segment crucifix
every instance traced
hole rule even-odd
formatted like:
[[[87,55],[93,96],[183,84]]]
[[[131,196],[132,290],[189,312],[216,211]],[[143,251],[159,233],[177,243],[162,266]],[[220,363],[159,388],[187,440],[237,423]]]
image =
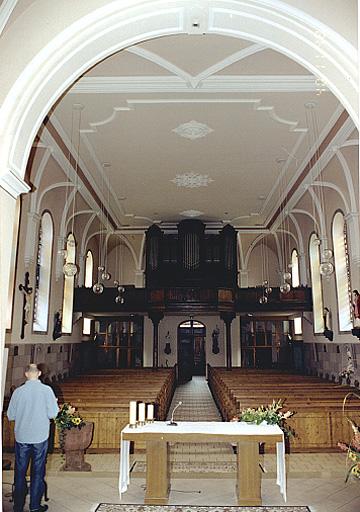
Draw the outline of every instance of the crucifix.
[[[32,287],[29,287],[29,272],[26,272],[25,275],[24,284],[19,284],[19,289],[23,295],[23,311],[21,329],[21,333],[20,338],[23,339],[24,337],[24,333],[25,325],[29,324],[30,310],[30,296],[33,290]]]

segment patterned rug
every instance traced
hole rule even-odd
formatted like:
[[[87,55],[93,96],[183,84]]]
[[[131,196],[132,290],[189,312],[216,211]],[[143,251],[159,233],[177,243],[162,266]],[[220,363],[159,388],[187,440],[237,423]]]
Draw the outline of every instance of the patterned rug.
[[[309,508],[305,506],[262,506],[248,507],[226,506],[208,506],[176,505],[133,505],[107,504],[103,503],[98,506],[95,512],[310,512]]]
[[[206,473],[225,473],[236,474],[237,470],[237,466],[236,463],[222,461],[206,462],[199,461],[183,462],[177,461],[170,463],[170,471],[173,473],[199,473],[197,474]],[[136,461],[131,469],[131,473],[135,475],[137,473],[146,473],[146,461]]]

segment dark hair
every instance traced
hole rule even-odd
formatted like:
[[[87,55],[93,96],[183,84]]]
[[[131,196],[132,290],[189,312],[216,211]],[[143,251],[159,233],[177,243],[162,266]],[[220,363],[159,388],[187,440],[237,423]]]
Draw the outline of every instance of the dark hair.
[[[359,295],[359,291],[356,289],[354,289],[353,292],[354,294]]]

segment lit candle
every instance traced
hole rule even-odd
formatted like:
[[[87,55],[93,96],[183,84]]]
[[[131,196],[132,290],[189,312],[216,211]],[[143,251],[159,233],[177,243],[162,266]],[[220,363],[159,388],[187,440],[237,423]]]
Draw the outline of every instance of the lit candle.
[[[135,401],[130,401],[129,408],[130,406],[129,417],[129,421],[130,425],[134,425],[136,424],[137,414],[137,402]]]
[[[138,414],[139,423],[141,424],[145,423],[145,403],[140,403],[139,406],[139,411],[138,409],[139,416]]]
[[[149,421],[153,421],[154,419],[154,404],[148,404],[147,407],[147,420]]]

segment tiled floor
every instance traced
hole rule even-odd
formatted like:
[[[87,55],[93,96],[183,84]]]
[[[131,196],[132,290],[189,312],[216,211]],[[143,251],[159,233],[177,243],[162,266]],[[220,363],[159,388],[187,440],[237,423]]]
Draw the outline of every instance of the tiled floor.
[[[235,474],[232,467],[235,459],[230,445],[215,444],[211,445],[178,444],[172,447],[172,459],[174,463],[169,504],[236,505],[235,486]],[[297,505],[309,505],[312,512],[360,512],[360,481],[344,484],[345,455],[339,452],[330,454],[292,454],[287,457],[288,489],[288,504]],[[118,454],[87,455],[86,460],[91,463],[93,471],[89,473],[65,473],[58,471],[62,461],[60,455],[55,454],[48,457],[47,478],[50,499],[49,504],[49,512],[89,512],[94,510],[99,502],[119,502],[118,487]],[[180,399],[184,402],[176,411],[174,420],[209,421],[221,420],[210,394],[203,378],[194,378],[191,382],[178,388],[174,397],[174,406]],[[267,472],[263,474],[262,487],[263,504],[268,505],[280,505],[284,504],[275,481],[275,456],[270,454],[263,457],[262,463]],[[123,496],[122,503],[143,503],[145,488],[144,467],[139,467],[137,472],[133,472],[129,489]],[[11,490],[13,471],[4,471],[3,476],[3,512],[9,512],[13,509],[7,495]],[[133,462],[144,465],[144,454],[134,454]],[[223,469],[221,473],[211,471],[212,466]]]

